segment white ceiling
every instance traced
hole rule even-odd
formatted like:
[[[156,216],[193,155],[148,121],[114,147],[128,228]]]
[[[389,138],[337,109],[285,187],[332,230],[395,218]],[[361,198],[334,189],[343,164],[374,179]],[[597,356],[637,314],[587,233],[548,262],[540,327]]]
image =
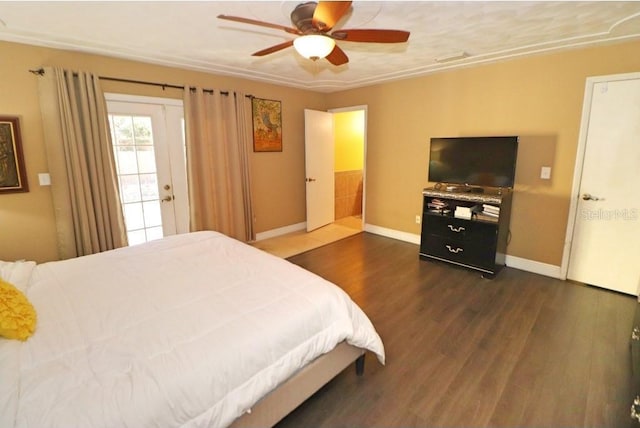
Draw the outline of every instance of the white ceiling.
[[[354,1],[352,10],[334,28],[402,29],[412,32],[407,43],[392,45],[367,43],[337,42],[351,59],[348,64],[336,67],[324,60],[314,62],[300,57],[292,47],[261,58],[252,57],[251,53],[290,39],[291,35],[278,30],[216,19],[219,14],[236,15],[292,27],[288,14],[300,1],[220,1],[172,2],[168,1],[66,2],[0,2],[0,40],[94,53],[262,81],[325,92],[329,92],[430,73],[439,70],[505,59],[510,57],[640,38],[640,1],[566,2],[440,1]],[[464,59],[438,63],[436,59],[462,53],[469,55]],[[124,69],[121,77],[127,77]]]

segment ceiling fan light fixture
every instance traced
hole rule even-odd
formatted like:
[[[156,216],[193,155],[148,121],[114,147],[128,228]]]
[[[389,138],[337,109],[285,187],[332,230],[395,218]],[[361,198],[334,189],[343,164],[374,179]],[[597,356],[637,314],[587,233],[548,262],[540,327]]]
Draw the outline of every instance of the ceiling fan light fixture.
[[[306,58],[313,60],[324,58],[331,53],[335,46],[335,40],[327,36],[323,35],[314,34],[312,35],[304,35],[295,39],[293,43],[296,50],[299,54]]]

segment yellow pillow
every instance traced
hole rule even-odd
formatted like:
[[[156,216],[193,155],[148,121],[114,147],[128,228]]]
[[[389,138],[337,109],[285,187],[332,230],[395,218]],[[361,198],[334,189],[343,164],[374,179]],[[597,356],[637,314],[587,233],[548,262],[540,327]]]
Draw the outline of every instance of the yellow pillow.
[[[10,339],[26,340],[31,336],[35,329],[36,321],[36,313],[34,308],[23,293],[11,284],[0,279],[0,336]]]

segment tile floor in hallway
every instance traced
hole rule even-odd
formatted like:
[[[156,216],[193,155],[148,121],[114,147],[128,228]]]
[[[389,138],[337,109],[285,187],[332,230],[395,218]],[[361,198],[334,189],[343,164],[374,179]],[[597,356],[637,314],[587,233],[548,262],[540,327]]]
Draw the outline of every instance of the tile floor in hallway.
[[[337,220],[335,222],[310,232],[303,230],[276,237],[263,240],[252,243],[254,247],[258,248],[280,257],[287,258],[356,234],[362,232],[362,218],[358,216],[352,216]]]

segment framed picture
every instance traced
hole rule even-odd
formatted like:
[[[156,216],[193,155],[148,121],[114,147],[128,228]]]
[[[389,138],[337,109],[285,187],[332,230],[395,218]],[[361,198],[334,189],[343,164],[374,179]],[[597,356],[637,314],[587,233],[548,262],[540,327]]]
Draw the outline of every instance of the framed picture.
[[[277,101],[257,98],[252,98],[252,105],[253,131],[254,152],[282,152],[282,121],[281,102]]]
[[[19,121],[17,117],[12,117],[0,116],[0,193],[21,192],[28,192],[28,187],[22,150],[20,129],[19,128]]]

